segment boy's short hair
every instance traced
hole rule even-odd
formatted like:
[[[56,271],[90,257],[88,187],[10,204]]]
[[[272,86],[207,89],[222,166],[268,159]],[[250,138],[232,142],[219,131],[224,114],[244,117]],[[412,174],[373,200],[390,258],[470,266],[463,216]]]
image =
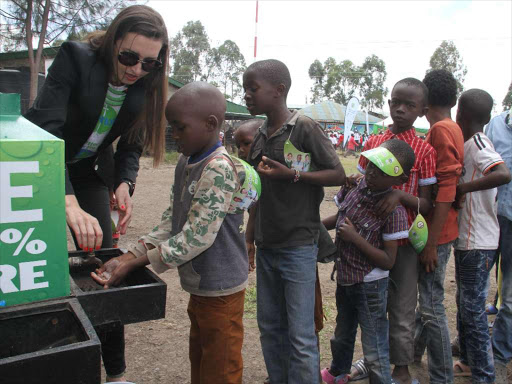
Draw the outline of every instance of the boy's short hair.
[[[429,90],[425,84],[421,81],[415,78],[409,77],[398,81],[393,87],[393,89],[399,84],[404,84],[408,86],[411,86],[419,88],[422,92],[424,105],[426,105],[429,99]]]
[[[409,144],[402,140],[398,139],[392,139],[382,143],[380,146],[385,148],[389,150],[396,158],[402,167],[403,170],[406,175],[410,175],[410,170],[413,168],[415,161],[416,156],[413,150]]]
[[[423,82],[428,89],[428,104],[434,106],[449,107],[453,107],[457,100],[457,91],[458,87],[457,82],[452,73],[449,72],[443,69],[437,69],[429,71],[423,80]]]
[[[258,72],[263,78],[269,82],[274,85],[284,84],[286,89],[285,92],[286,97],[291,86],[291,78],[290,73],[286,65],[282,62],[278,60],[272,59],[268,59],[255,62],[248,67],[247,70],[248,71],[252,70]]]
[[[259,119],[250,119],[240,123],[236,129],[236,130],[241,129],[243,129],[249,132],[254,135],[255,135],[258,130],[262,125],[264,121],[265,120]]]
[[[470,89],[462,94],[459,100],[459,108],[464,115],[481,124],[485,124],[489,121],[493,106],[493,99],[489,93],[480,89]]]

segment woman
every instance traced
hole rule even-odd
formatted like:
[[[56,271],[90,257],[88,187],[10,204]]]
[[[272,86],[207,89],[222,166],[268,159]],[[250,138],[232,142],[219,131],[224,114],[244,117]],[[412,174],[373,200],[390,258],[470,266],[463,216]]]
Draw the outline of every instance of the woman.
[[[135,5],[121,11],[106,31],[96,32],[90,35],[87,42],[64,42],[49,71],[47,78],[39,95],[25,117],[49,132],[65,141],[66,184],[66,219],[78,246],[88,251],[102,247],[112,247],[112,234],[109,201],[109,188],[113,189],[120,212],[118,228],[121,234],[125,233],[131,217],[132,207],[131,195],[134,189],[141,154],[144,148],[153,153],[155,166],[164,155],[165,137],[165,125],[164,110],[167,96],[168,35],[162,17],[149,6]],[[125,368],[124,357],[124,329],[122,324],[113,329],[96,329],[102,343],[102,352],[108,381],[123,381]],[[118,138],[115,155],[113,155],[112,144]]]

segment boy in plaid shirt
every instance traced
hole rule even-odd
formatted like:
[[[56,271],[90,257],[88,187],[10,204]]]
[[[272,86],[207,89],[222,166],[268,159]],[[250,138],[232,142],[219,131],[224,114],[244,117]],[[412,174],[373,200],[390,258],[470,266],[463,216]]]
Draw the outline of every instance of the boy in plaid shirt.
[[[393,266],[397,252],[397,240],[408,238],[408,226],[406,210],[401,206],[395,207],[390,214],[379,216],[375,215],[375,207],[381,200],[392,192],[392,186],[404,184],[415,162],[414,152],[408,144],[400,140],[391,140],[384,143],[380,147],[361,153],[370,161],[364,178],[359,179],[355,188],[342,187],[335,198],[339,210],[338,214],[322,220],[327,229],[337,228],[336,240],[338,251],[336,260],[337,280],[336,300],[338,311],[335,333],[331,341],[332,360],[331,367],[322,370],[322,379],[328,384],[345,383],[349,380],[357,327],[361,326],[363,351],[370,374],[370,383],[391,383],[389,363],[388,325],[386,310],[389,269]]]

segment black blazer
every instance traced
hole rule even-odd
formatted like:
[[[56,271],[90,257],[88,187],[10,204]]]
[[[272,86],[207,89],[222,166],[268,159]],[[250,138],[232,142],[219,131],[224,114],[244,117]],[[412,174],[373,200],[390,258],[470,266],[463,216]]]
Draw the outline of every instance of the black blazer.
[[[66,180],[66,194],[74,194],[69,175],[69,167],[73,170],[82,166],[93,166],[95,170],[108,186],[116,188],[124,179],[135,183],[139,166],[139,159],[142,153],[142,131],[135,142],[128,143],[127,132],[141,111],[145,101],[144,78],[129,86],[126,97],[113,126],[98,150],[98,156],[82,160],[75,164],[69,164],[93,131],[103,108],[108,86],[107,68],[87,43],[75,42],[64,42],[48,71],[48,75],[42,88],[31,109],[25,114],[26,118],[55,136],[65,140]],[[112,162],[112,142],[120,136],[114,158]]]

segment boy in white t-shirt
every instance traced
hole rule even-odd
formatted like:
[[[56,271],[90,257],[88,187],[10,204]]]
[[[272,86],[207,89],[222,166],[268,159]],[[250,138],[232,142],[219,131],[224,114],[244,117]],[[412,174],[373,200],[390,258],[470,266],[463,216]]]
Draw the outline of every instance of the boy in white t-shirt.
[[[495,382],[495,372],[485,307],[489,284],[489,272],[494,265],[499,239],[499,226],[497,218],[496,187],[511,181],[510,173],[499,154],[495,151],[492,142],[483,134],[483,126],[489,122],[494,99],[486,92],[478,89],[472,89],[463,93],[459,100],[456,120],[464,135],[464,167],[457,191],[456,203],[462,208],[458,216],[459,226],[459,235],[455,248],[455,257],[457,292],[456,296],[457,310],[457,324],[460,346],[460,360],[454,364],[454,376],[472,376],[472,382],[491,383]]]

